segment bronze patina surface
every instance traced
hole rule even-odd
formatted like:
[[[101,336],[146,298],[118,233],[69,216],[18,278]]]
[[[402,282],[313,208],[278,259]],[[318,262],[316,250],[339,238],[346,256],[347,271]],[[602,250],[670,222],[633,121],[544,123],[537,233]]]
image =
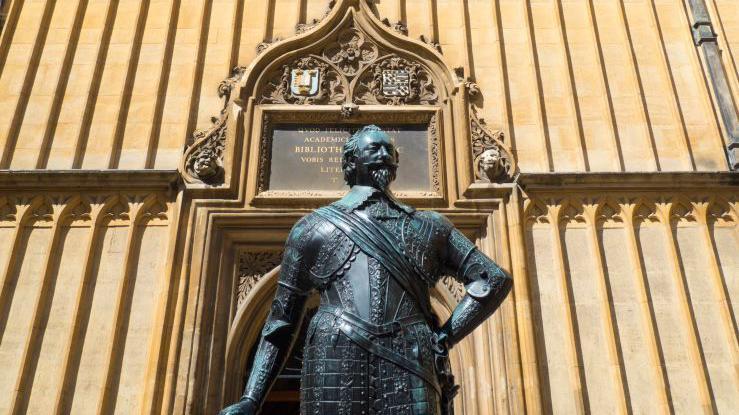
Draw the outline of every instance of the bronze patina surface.
[[[309,323],[303,353],[300,398],[300,414],[412,414],[439,415],[453,413],[452,401],[457,391],[448,361],[448,351],[496,310],[512,287],[511,277],[480,251],[444,217],[433,211],[419,211],[395,199],[389,188],[397,173],[399,152],[392,138],[379,127],[367,125],[340,146],[343,178],[352,189],[343,198],[306,216],[295,225],[287,239],[277,290],[258,347],[244,393],[240,401],[222,411],[221,415],[256,414],[290,353],[291,345],[301,326],[309,293],[318,290],[321,304]],[[430,290],[444,275],[450,275],[466,286],[466,293],[448,320],[442,324],[431,310]]]

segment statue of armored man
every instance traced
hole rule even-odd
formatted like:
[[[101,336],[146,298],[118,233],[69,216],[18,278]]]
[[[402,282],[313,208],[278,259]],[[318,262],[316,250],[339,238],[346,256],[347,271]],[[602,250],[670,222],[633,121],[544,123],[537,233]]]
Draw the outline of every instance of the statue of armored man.
[[[343,173],[350,190],[343,198],[308,215],[296,223],[287,240],[276,294],[264,327],[244,393],[240,401],[223,410],[220,415],[257,414],[269,390],[285,362],[304,315],[307,296],[316,289],[320,295],[320,306],[309,324],[304,349],[300,396],[301,414],[339,415],[344,414],[392,414],[445,415],[453,412],[452,400],[457,390],[449,365],[448,350],[491,315],[499,306],[512,287],[512,278],[480,251],[442,215],[431,211],[418,211],[396,199],[389,189],[398,168],[398,153],[391,138],[377,126],[366,126],[351,137],[343,147]],[[442,326],[430,308],[430,291],[441,277],[451,275],[466,286],[466,294]]]

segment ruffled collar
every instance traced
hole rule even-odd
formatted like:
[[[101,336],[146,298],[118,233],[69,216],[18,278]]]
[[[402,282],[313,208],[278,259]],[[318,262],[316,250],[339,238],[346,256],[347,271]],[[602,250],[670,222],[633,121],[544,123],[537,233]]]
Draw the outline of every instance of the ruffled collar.
[[[408,214],[412,214],[415,210],[414,208],[401,202],[394,196],[390,190],[383,191],[370,186],[358,185],[354,185],[346,195],[341,199],[333,203],[347,211],[352,211],[358,208],[369,200],[374,198],[378,200],[385,199],[390,203]]]

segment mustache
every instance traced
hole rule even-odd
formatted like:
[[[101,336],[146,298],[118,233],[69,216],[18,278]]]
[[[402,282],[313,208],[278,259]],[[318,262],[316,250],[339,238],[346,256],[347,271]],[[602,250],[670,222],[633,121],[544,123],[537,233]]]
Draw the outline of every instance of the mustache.
[[[398,164],[388,160],[389,161],[381,161],[371,162],[366,164],[370,169],[389,168],[394,170],[398,168]]]

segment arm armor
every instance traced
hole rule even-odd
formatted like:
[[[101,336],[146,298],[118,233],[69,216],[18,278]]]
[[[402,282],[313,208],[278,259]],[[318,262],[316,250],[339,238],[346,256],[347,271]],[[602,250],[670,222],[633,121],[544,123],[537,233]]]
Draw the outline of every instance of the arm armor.
[[[307,234],[309,230],[305,220],[301,220],[295,226],[288,237],[283,258],[277,290],[271,306],[271,310],[263,328],[258,347],[241,401],[250,400],[257,409],[261,407],[267,394],[287,360],[305,312],[305,306],[310,287],[304,274],[306,269],[303,248],[309,238]]]
[[[447,345],[451,347],[471,332],[493,313],[500,305],[512,287],[512,278],[493,261],[481,252],[463,235],[454,228],[449,237],[449,247],[447,264],[450,270],[454,273],[457,280],[466,285],[466,294],[454,310],[451,316],[441,329],[441,335],[446,338]]]

